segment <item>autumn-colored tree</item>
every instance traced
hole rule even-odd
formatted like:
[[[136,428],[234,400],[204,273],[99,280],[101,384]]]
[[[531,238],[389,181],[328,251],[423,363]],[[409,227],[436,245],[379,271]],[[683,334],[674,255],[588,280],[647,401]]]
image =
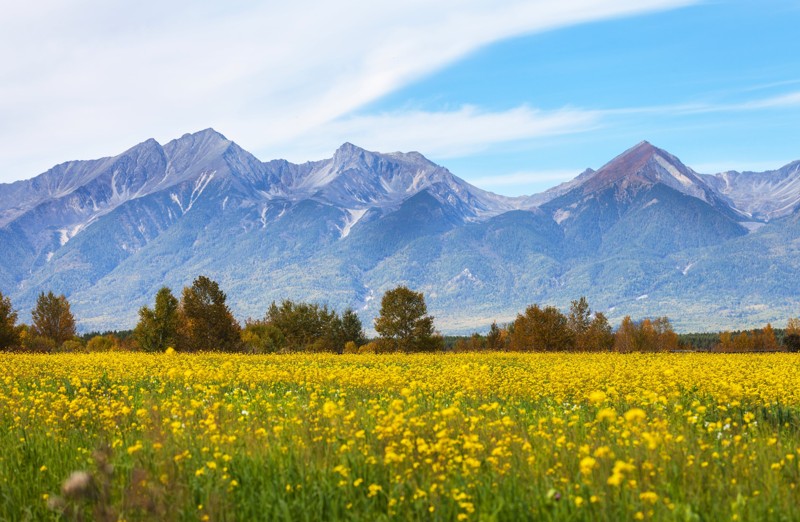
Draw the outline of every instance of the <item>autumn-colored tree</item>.
[[[788,318],[787,324],[785,332],[788,336],[793,334],[800,335],[800,318]]]
[[[179,302],[168,287],[162,287],[156,294],[154,310],[143,306],[139,311],[139,322],[135,328],[134,335],[141,349],[150,352],[164,351],[169,347],[173,347],[177,344],[180,319],[179,310]]]
[[[733,342],[733,351],[738,352],[749,352],[753,351],[754,347],[754,340],[747,331],[743,331],[734,337]]]
[[[720,333],[719,339],[719,343],[715,346],[715,351],[726,353],[734,352],[734,346],[732,334],[728,330]]]
[[[787,323],[784,339],[784,344],[787,350],[791,352],[800,352],[800,318],[790,318]]]
[[[568,326],[572,335],[573,345],[572,349],[579,351],[603,351],[610,350],[613,345],[613,337],[612,330],[605,315],[599,312],[595,313],[593,317],[586,298],[581,296],[580,300],[572,300],[567,322]]]
[[[568,320],[557,308],[550,306],[541,309],[538,305],[532,305],[525,310],[525,314],[519,314],[513,324],[513,330],[510,334],[510,342],[509,349],[513,351],[563,351],[570,350],[573,345],[573,336],[568,326]]]
[[[621,353],[629,353],[638,350],[637,341],[637,328],[630,317],[625,315],[615,335],[614,346],[614,351]]]
[[[205,276],[199,276],[193,283],[191,287],[184,287],[180,307],[180,325],[176,349],[180,351],[190,351],[211,350],[229,352],[240,350],[240,328],[226,304],[226,295],[219,287],[218,283]]]
[[[96,335],[89,340],[86,345],[86,351],[91,352],[105,352],[118,350],[118,339],[112,335]]]
[[[16,326],[17,313],[13,308],[10,298],[4,296],[0,292],[0,350],[19,347],[21,343],[20,334],[20,329]]]
[[[567,320],[568,326],[575,336],[578,337],[587,331],[591,322],[591,311],[585,296],[581,296],[579,300],[575,300],[571,301],[570,311]]]
[[[655,332],[655,346],[654,351],[665,352],[674,351],[678,349],[679,341],[679,337],[674,331],[667,316],[663,316],[655,319],[652,323],[653,328]]]
[[[487,343],[485,338],[478,333],[474,333],[469,338],[457,340],[453,348],[453,352],[477,352],[486,350]]]
[[[490,327],[490,329],[486,336],[486,346],[487,350],[495,351],[499,350],[503,348],[502,343],[502,331],[494,320]]]
[[[758,335],[755,342],[757,351],[765,351],[770,352],[779,350],[779,345],[773,328],[769,322],[761,331]]]
[[[623,320],[615,336],[614,350],[624,353],[634,352],[654,352],[673,351],[677,349],[679,340],[672,328],[669,320],[666,316],[654,319],[647,318],[636,324],[627,315]]]
[[[40,293],[32,313],[32,319],[31,332],[34,337],[42,337],[51,339],[58,348],[65,341],[76,335],[75,321],[70,309],[69,303],[64,295],[55,296],[51,290],[48,294]]]
[[[413,352],[419,352],[434,351],[442,348],[443,344],[441,336],[435,335],[432,316],[427,315],[427,307],[425,303],[424,296],[421,292],[415,292],[404,286],[400,286],[392,290],[387,291],[382,298],[380,312],[374,323],[375,329],[385,344],[392,346],[394,351]]]

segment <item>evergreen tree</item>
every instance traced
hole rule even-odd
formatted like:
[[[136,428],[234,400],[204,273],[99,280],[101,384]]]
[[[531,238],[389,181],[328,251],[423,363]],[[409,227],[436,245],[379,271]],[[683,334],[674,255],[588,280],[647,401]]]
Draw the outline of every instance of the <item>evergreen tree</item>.
[[[9,298],[0,293],[0,350],[3,350],[20,346],[21,341],[20,336],[20,330],[16,325],[16,321],[18,316],[16,311],[12,308],[12,304]]]
[[[344,343],[352,342],[359,346],[366,344],[366,338],[361,320],[355,312],[351,308],[347,308],[343,313],[341,318],[342,328],[342,335]]]
[[[154,310],[143,306],[139,311],[140,320],[134,331],[134,335],[142,350],[150,352],[163,351],[170,347],[174,348],[177,343],[180,318],[179,313],[179,302],[168,287],[164,287],[157,291]]]
[[[76,335],[75,321],[70,309],[69,303],[64,295],[57,296],[51,291],[46,294],[40,293],[35,307],[32,311],[32,322],[31,331],[34,336],[47,338],[53,341],[57,347]]]
[[[240,328],[226,304],[226,295],[219,287],[218,283],[204,276],[199,276],[193,283],[191,287],[184,287],[180,307],[180,323],[177,348],[182,351],[192,351],[209,350],[229,352],[240,350]]]

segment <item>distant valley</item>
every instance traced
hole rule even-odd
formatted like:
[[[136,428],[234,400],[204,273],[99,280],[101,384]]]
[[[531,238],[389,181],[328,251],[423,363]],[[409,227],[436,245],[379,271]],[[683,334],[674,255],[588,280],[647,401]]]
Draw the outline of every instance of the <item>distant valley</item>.
[[[34,178],[0,186],[0,292],[10,297],[25,321],[40,291],[52,290],[67,295],[82,330],[125,329],[136,324],[138,307],[150,303],[163,284],[178,291],[201,273],[219,281],[237,318],[261,317],[271,301],[287,298],[325,303],[339,309],[354,307],[368,327],[377,313],[381,294],[401,283],[423,292],[439,329],[450,334],[484,329],[494,320],[505,322],[533,302],[567,308],[570,300],[585,296],[616,325],[625,314],[635,318],[668,315],[679,332],[758,327],[770,322],[779,326],[800,307],[800,160],[768,172],[696,173],[673,155],[643,141],[596,170],[588,169],[571,181],[540,194],[510,198],[480,190],[418,153],[376,153],[344,143],[330,159],[299,164],[278,160],[263,162],[211,128],[160,145],[151,139],[111,158],[63,163]]]

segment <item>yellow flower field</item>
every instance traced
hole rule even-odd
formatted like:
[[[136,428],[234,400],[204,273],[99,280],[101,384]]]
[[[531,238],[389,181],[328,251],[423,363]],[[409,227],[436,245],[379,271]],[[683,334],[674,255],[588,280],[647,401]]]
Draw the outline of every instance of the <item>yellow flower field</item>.
[[[791,354],[738,355],[688,354],[573,354],[279,355],[267,356],[104,353],[48,355],[0,354],[0,520],[82,519],[125,520],[783,520],[800,520],[799,470],[800,358]]]

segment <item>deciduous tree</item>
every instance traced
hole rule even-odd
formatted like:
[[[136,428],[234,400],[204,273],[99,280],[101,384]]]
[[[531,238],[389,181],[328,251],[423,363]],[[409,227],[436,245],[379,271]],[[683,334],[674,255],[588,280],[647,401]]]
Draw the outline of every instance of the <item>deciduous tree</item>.
[[[787,323],[784,339],[784,344],[787,350],[791,352],[800,352],[800,318],[790,318]]]
[[[20,331],[16,324],[17,316],[17,312],[13,309],[11,299],[0,293],[0,350],[18,347],[21,342],[20,335]]]
[[[404,286],[400,286],[385,293],[382,299],[379,316],[375,320],[375,329],[386,343],[394,347],[395,351],[413,352],[426,351],[433,351],[442,347],[441,337],[434,335],[433,317],[428,315],[424,297],[421,292],[415,292]]]
[[[226,304],[226,295],[219,287],[218,283],[205,276],[199,276],[193,283],[191,287],[184,287],[180,308],[180,324],[177,348],[182,351],[190,351],[211,350],[228,352],[237,351],[240,347],[240,327]]]
[[[32,322],[31,331],[33,336],[44,337],[52,340],[58,347],[67,340],[75,336],[76,332],[75,321],[70,309],[69,303],[64,295],[55,296],[51,290],[48,294],[40,293],[35,307],[32,311]]]
[[[179,302],[168,287],[162,287],[156,294],[154,310],[143,306],[139,311],[139,322],[135,328],[134,335],[142,350],[151,352],[164,351],[169,347],[173,347],[177,344],[180,319],[179,310]]]
[[[532,305],[525,310],[525,314],[519,314],[513,324],[513,330],[510,334],[510,351],[566,351],[571,350],[574,340],[572,333],[569,328],[567,317],[556,308],[552,306],[541,308],[537,305]]]

